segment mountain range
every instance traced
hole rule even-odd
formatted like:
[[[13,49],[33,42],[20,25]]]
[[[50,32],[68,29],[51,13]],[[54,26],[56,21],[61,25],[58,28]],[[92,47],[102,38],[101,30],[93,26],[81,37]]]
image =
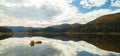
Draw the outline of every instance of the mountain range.
[[[81,24],[76,23],[74,24],[63,24],[59,25],[51,26],[45,28],[41,28],[39,32],[44,32],[51,33],[49,32],[56,33],[64,33],[70,29],[70,28],[74,27],[81,26]]]
[[[70,33],[109,33],[118,32],[116,33],[120,32],[120,13],[114,13],[116,14],[111,14],[105,15],[95,19],[95,20],[92,21],[87,23],[88,24],[77,24],[79,23],[71,24],[63,24],[59,25],[51,26],[44,28],[42,28],[38,31],[35,32],[44,32],[51,33],[52,32],[57,33],[55,32],[60,33],[67,33],[65,32]]]
[[[57,29],[64,28],[68,28],[72,27],[81,26],[81,24],[77,23],[73,23],[75,24],[64,24],[52,26],[49,26],[53,28],[59,28]]]
[[[14,32],[23,32],[29,30],[39,30],[40,28],[27,27],[19,26],[4,26],[5,28],[9,28],[10,29]]]
[[[120,32],[120,13],[114,13],[116,14],[111,14],[102,16],[90,22],[88,22],[88,23],[81,26],[72,28],[71,30],[79,32],[92,33],[100,32],[104,33],[115,32]],[[70,31],[70,30],[69,29],[69,31]]]
[[[0,27],[0,32],[3,33],[1,32],[5,33],[8,32],[12,32],[12,30],[8,28],[2,27]]]
[[[73,24],[64,24],[51,26],[44,28],[36,28],[30,27],[16,26],[4,26],[5,28],[9,28],[10,29],[14,32],[26,32],[24,31],[31,32],[39,32],[52,33],[50,32],[55,33],[108,33],[113,32],[111,33],[116,32],[118,32],[116,33],[120,32],[120,13],[114,13],[116,14],[111,14],[105,15],[95,19],[95,20],[92,21],[87,23],[88,24],[81,24],[77,23]],[[3,31],[1,29],[3,28],[1,28],[0,31]]]

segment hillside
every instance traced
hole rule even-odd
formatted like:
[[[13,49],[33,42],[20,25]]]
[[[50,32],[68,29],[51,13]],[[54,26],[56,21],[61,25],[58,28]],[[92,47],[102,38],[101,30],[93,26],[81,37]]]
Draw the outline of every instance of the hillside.
[[[33,30],[29,30],[28,33],[29,31],[34,32],[38,32],[53,33],[76,33],[74,34],[79,33],[119,33],[120,31],[120,13],[114,13],[116,14],[111,14],[102,16],[92,21],[87,23],[87,24],[82,25],[77,23],[73,24],[63,24],[59,25],[51,26],[45,28],[41,28],[41,29],[37,31]]]
[[[111,14],[102,16],[93,21],[92,21],[87,24],[98,24],[100,23],[109,24],[107,23],[112,24],[110,23],[115,24],[119,24],[120,22],[120,13],[115,13],[117,14]]]
[[[3,39],[13,36],[10,34],[12,31],[12,30],[4,27],[0,27],[0,40],[4,40]],[[7,34],[6,35],[6,33],[7,33]]]
[[[40,28],[27,27],[21,26],[3,26],[10,29],[14,32],[23,32],[29,30],[39,30]]]
[[[76,23],[74,24],[63,24],[59,25],[51,26],[44,28],[40,29],[39,33],[40,32],[46,32],[51,33],[49,32],[58,33],[64,33],[70,29],[70,28],[74,27],[81,26],[81,24]]]
[[[64,28],[68,28],[72,27],[81,26],[81,24],[77,23],[73,24],[64,24],[52,26],[49,26],[53,28],[59,28],[57,29]]]
[[[76,27],[73,28],[66,32],[70,33],[74,32],[83,33],[96,33],[100,32],[103,33],[116,32],[120,32],[120,13],[115,13],[117,14],[111,14],[102,16],[86,24],[82,26]]]
[[[0,27],[0,32],[4,32],[4,33],[8,32],[12,32],[12,30],[4,27]]]
[[[120,32],[120,13],[115,13],[117,14],[111,14],[102,16],[93,21],[88,23],[88,24],[85,25],[90,27],[89,28],[89,29],[93,29],[93,31],[98,32]]]

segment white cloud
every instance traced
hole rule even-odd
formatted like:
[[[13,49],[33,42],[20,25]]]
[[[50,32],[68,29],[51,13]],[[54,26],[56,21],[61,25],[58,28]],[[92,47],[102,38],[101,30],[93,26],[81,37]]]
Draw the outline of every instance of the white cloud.
[[[73,14],[73,17],[72,15],[71,17],[72,13],[69,18],[69,15],[66,19],[62,19],[58,20],[60,19],[56,20],[54,21],[57,21],[57,24],[59,21],[59,25],[61,23],[67,23],[71,24],[76,23],[85,24],[93,20],[94,20],[99,17],[104,15],[116,13],[120,12],[120,9],[115,10],[113,11],[109,9],[99,9],[101,10],[96,10],[89,12],[85,14],[79,13]],[[68,21],[66,22],[63,21]],[[102,12],[102,13],[101,14],[101,12]],[[60,15],[60,17],[61,17],[61,16]]]
[[[46,27],[46,26],[49,26],[49,22],[46,21],[46,22],[41,20],[32,20],[32,19],[21,19],[21,18],[13,18],[13,17],[10,17],[0,13],[0,26],[25,26],[25,27],[31,27],[32,26],[32,27]],[[46,24],[44,25],[44,24]],[[45,26],[45,25],[47,25]]]
[[[1,8],[2,12],[3,13],[7,15],[7,16],[19,18],[23,18],[36,19],[41,19],[39,20],[43,19],[41,20],[46,19],[50,19],[57,15],[61,13],[61,11],[58,7],[50,5],[44,4],[40,7],[38,8],[33,7],[35,6],[31,7],[18,6],[20,7],[16,6],[18,7],[14,6],[16,7],[3,7]],[[15,5],[17,5],[16,3]]]
[[[51,25],[52,20],[51,22],[51,20],[60,15],[64,13],[66,13],[66,11],[71,9],[72,7],[71,8],[70,3],[73,1],[71,0],[60,0],[62,1],[57,0],[53,1],[47,0],[24,0],[20,1],[8,0],[0,0],[0,7],[1,5],[0,10],[1,14],[3,14],[5,18],[6,16],[7,18],[6,17],[7,23],[5,24],[4,23],[4,22],[1,22],[0,23],[2,23],[4,24],[3,25],[14,25],[11,23],[13,22],[15,26],[16,25],[26,25],[25,23],[20,24],[22,21],[20,20],[26,21],[27,25],[30,24],[33,24],[28,22],[30,21],[31,22],[33,20],[37,21],[34,23],[32,23],[38,25],[38,26],[42,24],[44,26],[46,25],[43,24],[47,24],[46,26]],[[9,18],[13,18],[11,19],[15,21],[14,22],[12,20],[10,23],[9,20]],[[42,21],[42,23],[41,22],[39,23],[35,23],[39,21]],[[15,22],[19,21],[19,24],[17,23]],[[4,21],[5,19],[3,19],[3,17],[2,18]],[[8,22],[9,22],[9,24],[7,24]],[[34,25],[29,25],[32,26]]]
[[[81,6],[82,4],[84,8],[90,8],[95,7],[99,7],[103,5],[108,1],[106,0],[81,0],[80,2]]]
[[[11,17],[27,18],[38,19],[43,19],[41,20],[46,19],[52,19],[53,17],[58,15],[64,12],[64,10],[71,8],[70,7],[70,5],[68,4],[70,4],[72,0],[60,0],[62,1],[57,0],[53,1],[47,0],[29,0],[19,1],[9,0],[11,1],[7,0],[3,0],[3,1],[0,0],[0,7],[1,5],[2,7],[0,9],[1,10],[4,12],[1,12]]]
[[[103,50],[97,47],[96,46],[85,41],[74,41],[68,40],[70,41],[65,41],[53,39],[51,39],[43,37],[26,37],[22,38],[14,37],[13,38],[3,39],[5,40],[0,40],[0,56],[120,56],[120,53],[118,53],[116,52]],[[38,41],[42,41],[42,44],[35,44],[35,46],[31,47],[29,43],[30,43],[31,39],[32,40],[36,41],[34,42]]]
[[[112,5],[110,6],[120,7],[120,0],[111,0],[112,2],[111,1]]]
[[[102,16],[103,15],[114,13],[120,12],[119,8],[118,10],[111,11],[110,9],[102,9],[91,11],[85,14],[79,12],[77,7],[71,6],[71,4],[73,0],[56,0],[52,1],[48,0],[23,0],[19,1],[15,0],[0,0],[0,26],[5,26],[3,25],[10,26],[24,26],[41,27],[46,27],[48,26],[61,24],[66,23],[72,24],[75,23],[79,23],[84,24],[97,18],[98,17]],[[87,2],[94,3],[91,5],[87,7],[91,7],[90,8],[95,6],[97,7],[102,6],[105,2],[106,1],[104,0],[89,0],[85,2]],[[82,2],[86,0],[81,0],[81,3],[86,7],[87,4],[90,5],[87,3],[84,4],[84,2]],[[103,1],[104,1],[104,3],[102,3]],[[11,5],[8,5],[9,3]],[[6,4],[7,2],[8,4]]]

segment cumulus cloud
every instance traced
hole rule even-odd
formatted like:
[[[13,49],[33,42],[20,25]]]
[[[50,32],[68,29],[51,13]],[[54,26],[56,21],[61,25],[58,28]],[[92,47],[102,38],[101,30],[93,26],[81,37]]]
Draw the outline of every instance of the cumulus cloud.
[[[58,14],[62,13],[61,12],[59,8],[60,7],[58,7],[54,5],[48,4],[44,2],[44,4],[40,4],[42,3],[38,1],[35,1],[40,3],[37,3],[37,5],[34,4],[36,3],[31,0],[26,1],[26,0],[23,2],[18,1],[14,2],[12,2],[14,0],[11,0],[11,3],[10,1],[7,1],[1,2],[1,6],[3,6],[1,9],[2,12],[7,15],[11,17],[24,18],[40,19],[50,19]],[[20,2],[18,4],[15,2]],[[30,3],[33,2],[33,4]]]
[[[80,2],[81,6],[82,4],[84,8],[90,8],[95,7],[99,7],[103,5],[108,1],[106,0],[81,0]]]
[[[111,1],[112,5],[112,6],[119,7],[120,7],[120,0],[111,0],[112,2]]]
[[[45,25],[48,26],[50,25],[50,22],[39,20],[26,19],[16,18],[10,17],[0,13],[0,26],[19,26],[32,27],[30,26],[35,27],[45,27]]]
[[[39,0],[23,0],[19,1],[9,0],[0,0],[0,7],[1,5],[0,9],[1,15],[2,13],[1,17],[2,21],[0,23],[2,23],[4,25],[5,25],[4,23],[6,23],[6,25],[11,25],[13,24],[11,23],[15,23],[14,25],[21,25],[17,23],[18,20],[20,24],[21,23],[21,22],[26,21],[27,25],[33,23],[34,21],[36,22],[32,25],[30,26],[34,26],[34,24],[40,26],[38,25],[45,24],[50,25],[51,22],[50,21],[52,19],[58,15],[62,14],[63,12],[64,14],[67,9],[69,10],[69,8],[71,8],[69,4],[70,4],[72,0],[60,0],[62,1],[57,0],[53,1],[47,0],[42,1],[42,0],[37,1]],[[15,18],[11,20],[14,20],[10,22],[10,20],[9,22],[10,18]],[[22,22],[21,26],[22,24],[25,25],[26,25],[24,22],[24,24]],[[3,17],[2,16],[3,14],[5,16]],[[6,17],[8,18],[3,18],[5,17]],[[7,20],[7,22],[4,21]],[[33,22],[32,21],[33,19]],[[48,22],[49,21],[49,24]],[[36,23],[37,22],[39,23]]]
[[[79,12],[78,7],[76,7],[71,4],[74,0],[56,0],[52,1],[48,0],[19,0],[21,1],[15,0],[0,0],[0,26],[24,26],[29,27],[27,26],[38,27],[46,27],[48,26],[61,24],[66,23],[72,24],[75,23],[79,23],[84,24],[97,18],[98,17],[99,17],[106,14],[110,14],[114,12],[115,13],[120,12],[119,8],[118,10],[113,10],[113,11],[110,9],[100,9],[91,11],[86,13],[86,14]],[[105,4],[107,0],[81,0],[80,3],[85,8],[99,7]],[[105,13],[100,13],[103,12]],[[115,1],[114,2],[115,4]]]
[[[81,13],[78,14],[73,17],[71,17],[67,19],[64,19],[68,21],[68,23],[72,24],[75,23],[85,24],[93,20],[94,20],[99,17],[107,14],[111,14],[120,12],[120,9],[112,11],[113,10],[107,9],[99,9],[101,10],[96,10],[89,12],[85,14],[79,14]],[[101,14],[101,12],[102,12],[102,13]],[[63,21],[64,21],[64,20],[63,19]]]

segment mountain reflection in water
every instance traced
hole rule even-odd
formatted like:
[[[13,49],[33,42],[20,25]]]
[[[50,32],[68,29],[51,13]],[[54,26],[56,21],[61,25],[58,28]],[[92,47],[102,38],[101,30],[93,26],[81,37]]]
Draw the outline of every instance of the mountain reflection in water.
[[[91,35],[87,34],[75,35],[71,35],[59,34],[55,35],[51,34],[46,34],[42,35],[34,35],[35,36],[39,36],[49,38],[55,39],[59,39],[65,41],[70,41],[68,40],[77,41],[81,41],[82,40],[92,44],[98,47],[99,48],[110,51],[119,52],[120,54],[120,48],[119,50],[120,46],[120,36],[119,38],[120,35],[101,35],[89,34]],[[18,35],[11,36],[12,35],[7,36],[9,35],[2,35],[4,36],[0,36],[0,40],[2,40],[10,37],[14,37],[15,36],[15,37],[19,37],[20,36],[21,39],[21,36],[19,35],[17,36]],[[31,37],[33,37],[33,35],[32,36],[30,35],[25,35],[23,36],[22,34],[22,37],[26,37],[26,36]]]

